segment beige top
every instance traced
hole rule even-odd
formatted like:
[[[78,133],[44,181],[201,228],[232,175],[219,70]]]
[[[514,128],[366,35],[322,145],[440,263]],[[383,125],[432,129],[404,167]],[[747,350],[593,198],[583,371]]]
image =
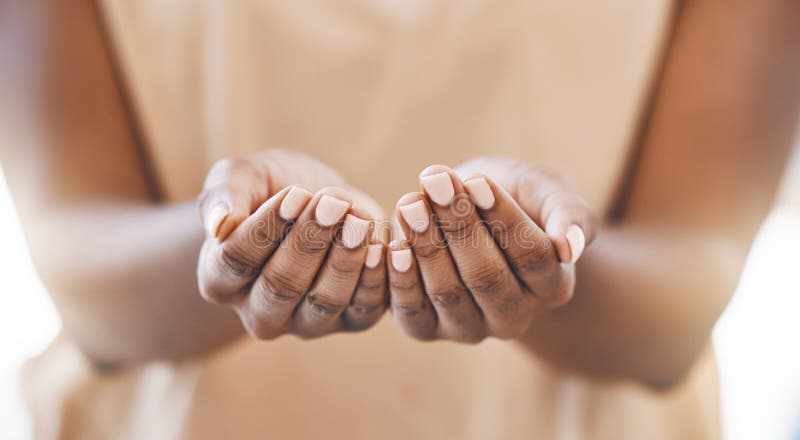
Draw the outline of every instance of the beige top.
[[[570,175],[594,207],[605,213],[615,193],[668,33],[672,9],[669,0],[617,0],[612,2],[451,0],[233,1],[161,0],[105,0],[100,2],[158,181],[172,201],[196,196],[209,163],[220,157],[278,146],[306,151],[337,168],[353,184],[363,188],[388,210],[400,194],[416,189],[417,172],[430,163],[456,164],[478,154],[517,156]],[[269,343],[245,340],[207,357],[178,364],[164,362],[109,375],[93,372],[68,340],[60,340],[29,366],[28,389],[40,429],[70,438],[418,438],[423,439],[552,438],[706,438],[718,436],[716,372],[708,349],[683,385],[668,394],[656,394],[629,383],[603,383],[556,372],[512,343],[489,340],[477,346],[417,342],[405,336],[386,318],[371,331],[302,342],[290,336]]]

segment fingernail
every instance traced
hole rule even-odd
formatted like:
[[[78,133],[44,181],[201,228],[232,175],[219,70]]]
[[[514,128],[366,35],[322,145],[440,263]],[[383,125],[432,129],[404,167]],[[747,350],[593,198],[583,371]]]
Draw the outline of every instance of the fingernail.
[[[429,223],[429,214],[426,208],[423,200],[419,200],[410,204],[399,207],[400,212],[408,225],[411,229],[417,232],[423,232],[428,229]]]
[[[426,193],[430,196],[431,200],[441,206],[448,206],[454,198],[454,188],[450,177],[448,173],[444,172],[420,178]]]
[[[411,266],[412,262],[412,255],[410,249],[404,249],[400,250],[395,250],[391,252],[392,264],[395,269],[400,272],[405,272],[409,270]]]
[[[370,222],[367,220],[362,219],[350,214],[347,214],[343,225],[342,234],[342,241],[347,248],[353,249],[362,244],[368,233]]]
[[[350,207],[350,203],[328,195],[323,195],[318,202],[315,212],[316,219],[319,224],[323,226],[328,227],[333,225],[340,221]]]
[[[565,235],[570,247],[572,257],[570,263],[575,263],[584,251],[586,239],[583,231],[578,225],[572,225],[567,230]]]
[[[367,254],[365,264],[369,268],[373,268],[377,267],[380,261],[381,257],[383,253],[383,244],[373,244],[368,246]]]
[[[207,225],[209,235],[216,238],[218,235],[220,227],[229,214],[230,213],[230,209],[227,203],[222,202],[213,207],[209,214]]]
[[[464,185],[467,189],[472,200],[475,205],[484,210],[487,210],[492,208],[495,202],[495,198],[489,185],[484,178],[475,178],[464,182]]]
[[[313,195],[313,194],[306,190],[298,187],[292,187],[282,201],[279,210],[280,217],[287,221],[293,220],[299,216],[301,212]]]

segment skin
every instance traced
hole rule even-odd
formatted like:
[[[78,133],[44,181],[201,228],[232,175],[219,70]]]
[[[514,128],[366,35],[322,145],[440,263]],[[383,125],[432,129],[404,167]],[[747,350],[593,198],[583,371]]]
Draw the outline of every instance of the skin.
[[[453,168],[453,185],[478,172],[491,183],[499,205],[487,211],[475,209],[473,215],[526,223],[530,230],[549,239],[554,246],[531,261],[510,255],[514,249],[490,246],[490,229],[479,233],[478,246],[465,247],[438,224],[447,211],[434,205],[433,239],[447,242],[434,261],[409,243],[416,256],[405,280],[388,265],[393,315],[402,329],[417,338],[475,342],[490,335],[514,340],[556,365],[594,376],[631,378],[660,388],[674,384],[690,367],[734,289],[750,243],[768,209],[796,127],[800,97],[800,3],[792,0],[718,2],[684,2],[637,157],[626,184],[617,217],[597,222],[563,178],[511,159],[479,158]],[[62,316],[65,332],[98,364],[118,364],[209,352],[248,331],[256,337],[269,338],[288,333],[309,337],[364,328],[375,322],[372,315],[350,326],[347,311],[360,286],[376,286],[368,273],[353,269],[324,289],[307,282],[314,277],[306,273],[301,284],[271,290],[278,304],[254,302],[253,290],[264,271],[287,269],[286,261],[311,258],[302,246],[250,251],[237,227],[273,211],[284,187],[298,184],[315,194],[311,207],[325,192],[350,202],[353,213],[371,221],[383,218],[368,198],[314,159],[284,151],[226,161],[211,172],[200,204],[202,223],[197,221],[197,203],[161,204],[121,101],[91,2],[56,2],[9,0],[0,3],[0,63],[4,88],[0,106],[0,159],[21,217],[34,261]],[[591,244],[575,266],[559,260],[564,225],[581,224]],[[237,247],[252,266],[221,283],[217,255]],[[210,211],[228,193],[230,213],[222,225],[208,228]],[[287,304],[310,307],[323,290],[329,295],[321,311],[289,316]],[[223,172],[226,166],[250,168],[252,174],[239,181]],[[432,203],[423,189],[413,188],[400,204],[415,200]],[[356,252],[332,256],[355,265],[364,257]],[[321,275],[333,262],[316,255],[313,265]],[[478,260],[497,270],[480,272],[473,269]],[[558,203],[548,208],[540,202],[549,193]],[[548,212],[563,212],[553,227]],[[314,222],[308,205],[301,221]],[[414,304],[425,310],[419,313],[409,313]],[[250,198],[238,200],[242,187]],[[340,238],[331,233],[329,247]]]
[[[383,314],[386,304],[385,263],[372,268],[365,266],[369,230],[357,246],[350,248],[342,244],[342,237],[349,224],[344,222],[345,214],[371,221],[372,216],[358,206],[365,204],[370,207],[371,203],[356,199],[345,189],[334,187],[322,188],[314,194],[297,186],[286,186],[274,193],[269,188],[283,179],[281,171],[275,168],[275,154],[261,154],[247,159],[225,160],[213,167],[200,200],[201,217],[209,232],[200,253],[197,271],[201,295],[208,301],[229,306],[236,311],[248,333],[257,339],[273,339],[284,334],[294,334],[304,338],[319,337],[333,332],[363,330],[373,325]],[[347,210],[332,224],[320,223],[315,212],[323,197],[332,197],[347,204]],[[307,195],[297,215],[286,219],[279,210],[290,191],[302,192]],[[218,222],[213,219],[213,208],[223,205],[230,213]]]

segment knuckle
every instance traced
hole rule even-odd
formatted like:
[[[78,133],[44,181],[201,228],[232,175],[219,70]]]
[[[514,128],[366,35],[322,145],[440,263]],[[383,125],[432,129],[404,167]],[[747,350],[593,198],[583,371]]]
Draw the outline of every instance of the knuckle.
[[[262,275],[259,283],[256,284],[261,287],[258,293],[262,295],[266,301],[282,304],[289,304],[296,303],[305,293],[306,289],[301,286],[290,276],[274,271],[266,271]]]
[[[459,246],[464,247],[476,242],[477,226],[481,224],[472,216],[467,216],[440,221],[439,226],[446,238],[448,245],[453,246]]]
[[[384,293],[386,290],[386,281],[384,276],[380,275],[374,276],[363,276],[359,279],[358,288],[359,292],[363,291],[367,293],[372,293],[377,292]]]
[[[361,273],[362,266],[361,262],[348,259],[344,259],[340,260],[332,260],[328,265],[330,271],[334,278],[340,280],[347,280],[353,278]]]
[[[420,301],[409,302],[405,301],[401,302],[397,301],[392,303],[392,310],[398,314],[403,318],[412,319],[419,317],[427,311],[429,306],[426,300],[418,300]]]
[[[354,302],[350,304],[349,309],[354,315],[362,317],[365,316],[370,316],[376,313],[381,311],[385,308],[385,304],[382,302],[374,303],[358,302]]]
[[[493,296],[501,292],[508,284],[510,277],[507,271],[493,264],[487,264],[466,272],[463,276],[466,285],[472,293],[484,296]]]
[[[247,278],[255,276],[259,269],[258,264],[253,259],[242,252],[234,246],[222,245],[219,252],[219,265],[221,270],[226,273],[238,278],[247,277]]]
[[[461,286],[456,287],[449,287],[441,289],[434,289],[428,292],[428,295],[433,304],[442,309],[451,309],[456,308],[467,298],[468,292],[465,287]]]
[[[330,241],[322,233],[322,228],[314,222],[306,222],[294,228],[296,236],[291,242],[291,251],[297,254],[305,255],[306,254],[316,254],[327,249]]]
[[[540,244],[510,256],[510,261],[512,265],[520,270],[528,272],[542,272],[555,264],[551,257],[553,246],[549,238],[544,238]]]
[[[423,263],[436,259],[440,255],[442,250],[446,247],[446,243],[443,241],[439,242],[431,241],[430,242],[420,243],[414,243],[413,250],[415,257]]]
[[[397,278],[391,278],[389,283],[392,291],[399,292],[407,292],[414,291],[419,288],[418,282],[415,278],[411,277],[399,277]]]
[[[320,316],[325,317],[331,317],[339,315],[348,305],[345,301],[330,294],[318,292],[310,292],[306,297],[306,301],[309,306],[311,311]]]
[[[347,314],[347,326],[349,330],[358,331],[365,330],[371,327],[376,323],[382,315],[386,307],[382,302],[378,304],[351,304],[348,309]]]

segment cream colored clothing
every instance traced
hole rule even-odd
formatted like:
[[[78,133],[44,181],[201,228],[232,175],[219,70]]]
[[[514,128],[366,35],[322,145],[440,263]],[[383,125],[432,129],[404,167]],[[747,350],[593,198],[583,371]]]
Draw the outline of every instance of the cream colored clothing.
[[[303,150],[338,169],[353,184],[371,194],[387,209],[402,194],[416,189],[417,172],[431,163],[456,164],[475,155],[494,154],[518,157],[569,175],[598,212],[606,212],[617,190],[668,35],[673,5],[667,0],[566,1],[414,0],[275,1],[101,0],[101,11],[159,183],[171,201],[195,197],[210,163],[219,158],[278,146]],[[29,366],[27,384],[38,427],[68,438],[415,438],[419,439],[556,438],[706,438],[718,436],[716,372],[708,349],[682,385],[668,394],[657,394],[630,383],[602,383],[553,370],[512,343],[489,340],[477,346],[417,342],[400,333],[388,317],[370,331],[303,342],[289,336],[269,343],[246,340],[200,359],[178,363],[163,362],[106,375],[91,370],[70,341],[62,338]]]

